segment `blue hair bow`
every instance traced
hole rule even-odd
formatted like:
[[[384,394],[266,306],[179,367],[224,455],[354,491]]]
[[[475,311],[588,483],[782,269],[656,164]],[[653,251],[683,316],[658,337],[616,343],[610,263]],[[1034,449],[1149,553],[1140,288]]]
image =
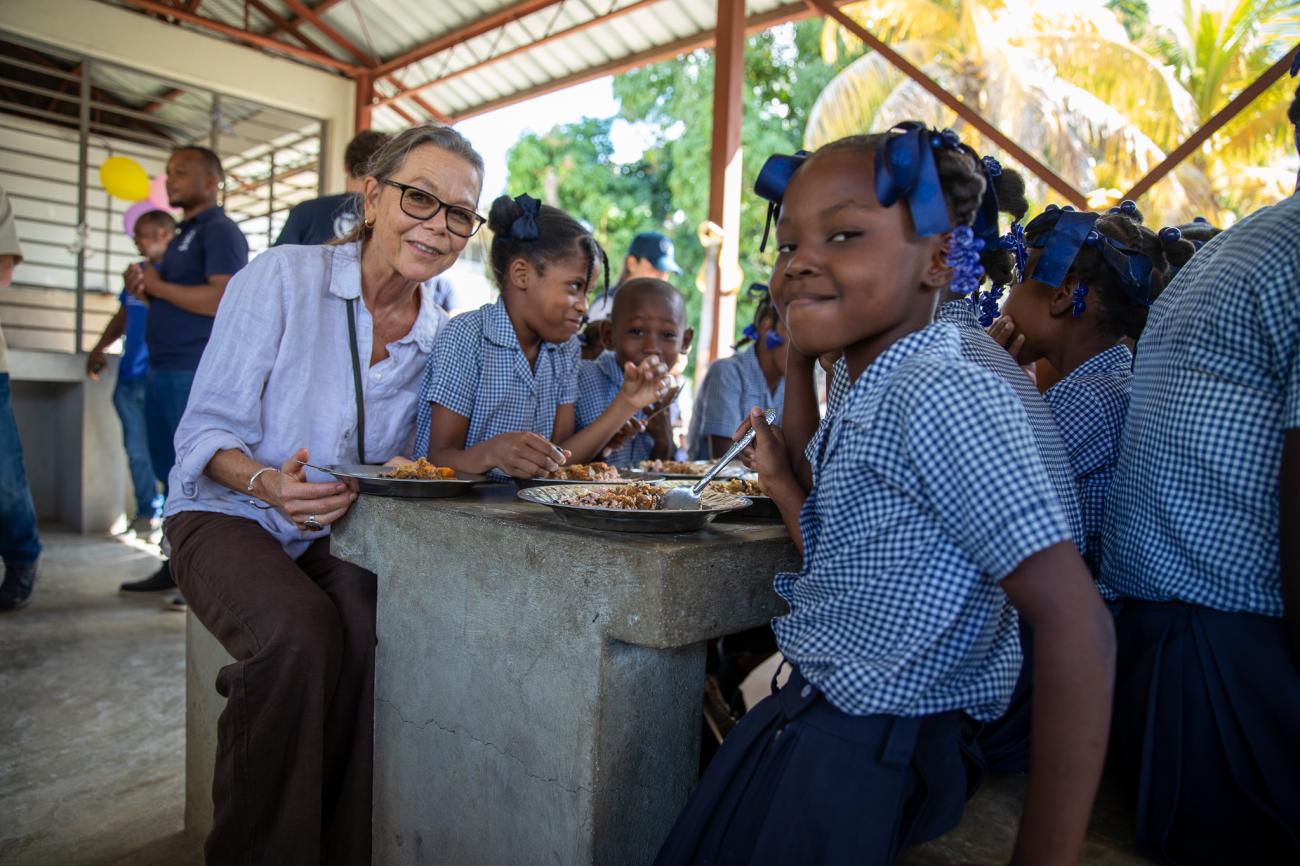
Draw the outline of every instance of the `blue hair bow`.
[[[1059,287],[1084,244],[1099,250],[1105,263],[1115,274],[1132,301],[1146,308],[1151,302],[1149,297],[1153,267],[1151,260],[1142,252],[1130,249],[1094,228],[1100,215],[1088,212],[1079,212],[1050,205],[1045,212],[1034,219],[1027,228],[1027,233],[1035,238],[1027,245],[1044,250],[1032,273],[1033,279],[1053,287]]]
[[[895,132],[875,154],[875,182],[877,198],[882,206],[891,207],[900,200],[906,198],[918,237],[947,233],[951,228],[946,201],[943,194],[933,151],[942,148],[954,149],[961,146],[960,139],[952,130],[937,132],[916,121],[907,121],[896,126],[891,132]]]
[[[760,251],[764,251],[770,234],[771,227],[779,213],[785,191],[796,171],[811,154],[807,151],[801,150],[792,155],[774,154],[767,159],[759,173],[754,185],[755,193],[769,203],[763,236],[760,245]]]
[[[983,249],[992,250],[999,246],[1000,241],[999,222],[1000,203],[998,198],[994,181],[1002,172],[1002,167],[996,159],[990,156],[979,158],[971,148],[965,147],[981,166],[986,180],[986,188],[976,215],[973,227],[975,236],[983,242]]]
[[[526,242],[536,240],[540,235],[536,219],[540,212],[541,202],[524,193],[514,199],[523,212],[512,224],[510,230],[511,237],[516,240]]]

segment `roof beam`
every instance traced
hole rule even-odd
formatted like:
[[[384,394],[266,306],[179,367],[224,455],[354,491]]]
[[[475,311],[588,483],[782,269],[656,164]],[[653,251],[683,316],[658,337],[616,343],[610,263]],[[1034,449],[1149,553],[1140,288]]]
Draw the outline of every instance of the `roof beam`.
[[[355,58],[362,66],[371,67],[375,65],[376,61],[321,18],[316,12],[308,8],[299,0],[282,0],[285,4],[299,16],[303,23],[307,23],[314,27],[340,48]]]
[[[947,91],[930,77],[865,28],[836,8],[830,0],[807,0],[808,4],[832,19],[880,54],[892,65],[1017,160],[1025,168],[1080,209],[1087,210],[1086,198],[1066,180],[1010,139],[975,111]]]
[[[119,0],[123,5],[168,18],[219,34],[250,46],[275,50],[296,58],[331,68],[354,77],[361,72],[360,68],[327,55],[321,54],[259,34],[252,33],[222,22],[149,0]]]
[[[671,59],[690,51],[711,46],[715,39],[715,30],[696,34],[622,58],[477,105],[450,116],[453,123],[604,76],[620,74],[629,70]],[[817,15],[803,1],[787,4],[764,13],[747,17],[745,28],[747,36],[785,22],[805,19]]]
[[[264,35],[272,38],[280,32],[291,29],[295,29],[303,23],[300,19],[290,19],[281,24],[277,24]],[[343,0],[324,0],[311,10],[318,16],[321,16]]]
[[[410,96],[420,91],[446,82],[478,70],[489,65],[529,51],[542,45],[570,36],[655,3],[663,2],[663,0],[639,0],[602,16],[596,17],[495,55],[448,73],[439,78],[428,81],[381,99],[376,103],[376,107],[380,107],[398,99]]]
[[[467,24],[408,51],[397,57],[382,63],[375,69],[375,74],[384,75],[424,59],[456,45],[504,26],[510,22],[557,4],[565,0],[518,0],[509,6]]]
[[[1224,125],[1243,110],[1269,87],[1283,76],[1300,50],[1299,46],[1284,56],[1213,116],[1184,142],[1131,188],[1124,198],[1133,200],[1145,193],[1160,180],[1172,171]]]

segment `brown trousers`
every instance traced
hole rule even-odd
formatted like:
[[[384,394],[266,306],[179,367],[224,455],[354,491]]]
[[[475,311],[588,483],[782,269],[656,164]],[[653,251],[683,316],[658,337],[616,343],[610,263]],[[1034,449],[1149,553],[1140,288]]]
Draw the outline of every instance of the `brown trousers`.
[[[168,518],[166,528],[172,551],[172,572],[192,611],[237,661],[221,669],[215,688],[229,701],[220,717],[213,789],[214,825],[204,847],[208,866],[363,864],[370,863],[376,575],[330,554],[328,538],[317,540],[295,562],[272,536],[251,520],[206,512],[186,512]]]

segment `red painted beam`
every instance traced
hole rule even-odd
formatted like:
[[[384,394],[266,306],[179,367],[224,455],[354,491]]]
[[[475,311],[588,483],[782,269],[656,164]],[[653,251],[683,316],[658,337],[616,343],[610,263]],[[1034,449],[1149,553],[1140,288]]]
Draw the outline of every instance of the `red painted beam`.
[[[562,2],[565,0],[519,0],[511,5],[425,43],[379,65],[374,72],[378,75],[385,75],[436,54],[448,48],[499,28],[513,21]]]

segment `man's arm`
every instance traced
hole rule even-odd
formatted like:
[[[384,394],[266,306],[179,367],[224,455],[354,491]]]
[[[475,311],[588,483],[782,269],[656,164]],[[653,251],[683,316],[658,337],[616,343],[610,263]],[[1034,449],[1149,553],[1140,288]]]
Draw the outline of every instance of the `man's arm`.
[[[162,299],[188,312],[214,317],[226,287],[233,274],[216,274],[209,276],[206,284],[196,285],[184,285],[163,281],[156,268],[150,267],[143,270],[143,289],[150,297]]]
[[[87,374],[92,381],[98,381],[100,370],[105,366],[104,349],[122,336],[125,330],[126,314],[126,306],[121,306],[106,326],[98,341],[88,354],[86,364]]]

